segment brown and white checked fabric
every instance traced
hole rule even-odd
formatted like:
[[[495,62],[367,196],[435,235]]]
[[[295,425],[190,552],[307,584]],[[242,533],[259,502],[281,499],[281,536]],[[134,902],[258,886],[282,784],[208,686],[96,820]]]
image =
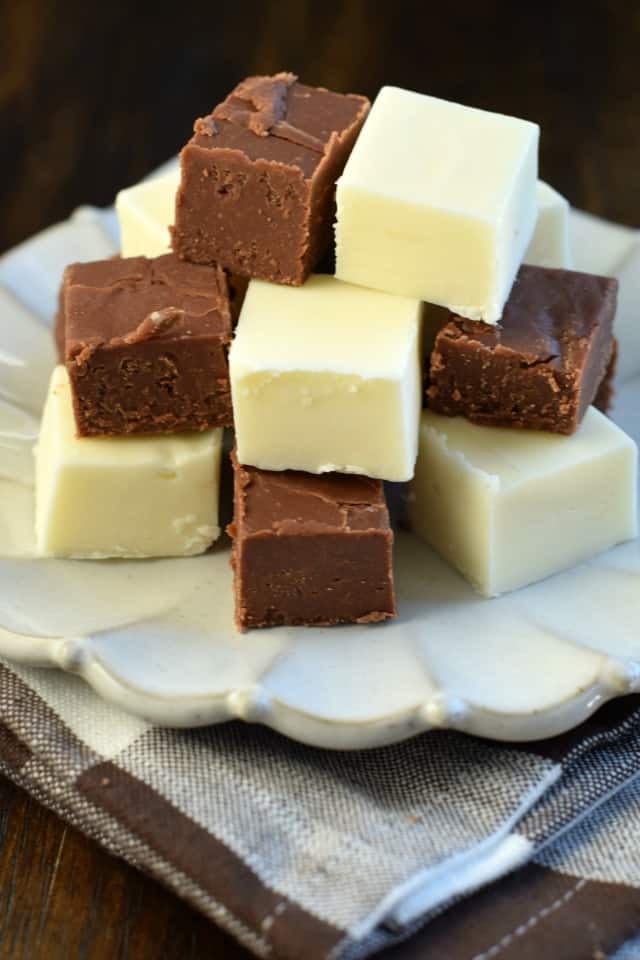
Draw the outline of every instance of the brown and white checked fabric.
[[[385,948],[400,960],[406,936],[418,936],[430,960],[489,960],[493,958],[600,958],[640,930],[640,779],[640,696],[610,704],[578,731],[552,741],[519,747],[498,745],[450,732],[425,734],[398,746],[365,752],[335,753],[302,747],[269,730],[232,723],[189,731],[163,730],[126,715],[100,700],[81,680],[57,672],[0,664],[0,768],[53,810],[113,852],[160,880],[260,955],[305,960],[355,960]],[[430,904],[430,912],[399,929],[398,918],[421,902]],[[526,858],[528,865],[470,896],[471,887],[494,879]],[[518,851],[514,860],[501,854],[505,849]],[[541,798],[528,810],[527,803],[543,790]],[[458,890],[455,880],[467,876]]]

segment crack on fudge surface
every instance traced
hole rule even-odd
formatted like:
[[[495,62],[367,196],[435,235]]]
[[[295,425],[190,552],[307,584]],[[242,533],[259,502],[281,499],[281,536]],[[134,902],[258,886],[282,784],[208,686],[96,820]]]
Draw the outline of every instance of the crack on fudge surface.
[[[263,471],[249,467],[239,467],[239,482],[246,495],[242,521],[250,532],[270,531],[281,532],[303,526],[308,533],[329,527],[345,530],[391,529],[381,481],[361,476],[333,474],[310,474],[299,471]],[[286,518],[282,514],[284,502],[288,508]]]
[[[240,629],[282,625],[330,626],[339,623],[376,623],[395,616],[392,558],[393,537],[381,482],[364,477],[335,474],[311,475],[296,471],[265,471],[239,464],[234,452],[234,520],[227,530],[233,539],[232,557],[237,625]]]
[[[452,315],[437,335],[431,358],[427,394],[428,406],[436,412],[451,416],[462,415],[481,425],[521,427],[570,434],[576,429],[605,375],[613,347],[612,329],[618,284],[614,279],[557,269],[523,266],[519,272],[500,324],[493,326]]]
[[[230,309],[226,276],[221,268],[211,268],[185,263],[171,253],[153,261],[143,257],[72,265],[65,270],[66,349],[68,361],[90,347],[130,345],[153,338],[194,336],[217,332],[225,332],[230,325]]]
[[[161,310],[155,310],[150,314],[132,331],[121,338],[114,338],[110,341],[112,345],[116,345],[119,339],[123,344],[130,345],[143,342],[156,336],[160,336],[169,330],[180,320],[184,319],[186,310],[174,307],[168,307]]]
[[[245,126],[258,136],[267,136],[275,125],[285,118],[287,110],[287,97],[289,89],[298,79],[294,74],[282,72],[272,76],[252,76],[241,82],[223,102],[216,107],[211,115],[213,120],[227,120],[240,126]]]
[[[322,154],[326,151],[327,147],[321,140],[290,124],[286,121],[279,121],[273,127],[271,131],[272,135],[296,145],[303,147],[313,152]]]
[[[226,276],[222,268],[186,264],[172,253],[152,260],[142,257],[73,265],[65,270],[63,303],[66,321],[65,351],[67,368],[72,386],[76,422],[80,436],[112,436],[205,429],[232,424],[232,416],[227,354],[231,336],[232,316]]]
[[[254,76],[242,81],[210,115],[195,120],[192,142],[206,149],[224,148],[242,150],[251,160],[264,159],[301,167],[306,179],[311,179],[320,159],[334,144],[335,136],[345,132],[358,119],[363,119],[370,103],[366,98],[357,95],[336,93],[320,87],[311,87],[300,83],[294,74],[281,73],[274,76]],[[299,147],[304,152],[291,153],[286,144]]]

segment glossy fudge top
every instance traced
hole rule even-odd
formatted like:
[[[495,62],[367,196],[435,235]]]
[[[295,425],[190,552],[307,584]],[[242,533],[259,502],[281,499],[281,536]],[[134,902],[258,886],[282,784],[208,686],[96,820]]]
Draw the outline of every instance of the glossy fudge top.
[[[595,328],[603,321],[610,327],[615,309],[618,280],[562,269],[544,268],[526,265],[521,267],[499,325],[493,326],[452,316],[445,335],[450,338],[462,337],[472,339],[483,348],[501,353],[517,353],[524,364],[546,363],[559,368],[579,367],[589,347],[590,338]]]
[[[522,266],[499,324],[494,326],[453,316],[437,335],[430,363],[430,385],[427,392],[429,406],[436,411],[453,416],[462,414],[476,423],[493,426],[514,426],[569,434],[575,430],[595,396],[610,361],[612,346],[612,329],[617,297],[617,280],[559,269]]]
[[[345,95],[300,84],[292,73],[279,73],[271,77],[250,77],[240,83],[210,115],[196,121],[191,144],[207,149],[228,149],[241,151],[251,160],[265,160],[295,166],[301,169],[305,178],[310,179],[334,139],[360,121],[369,108],[369,102],[365,97],[349,94]]]
[[[239,486],[235,522],[243,536],[262,533],[278,535],[292,534],[312,536],[323,533],[346,533],[368,531],[390,531],[389,518],[381,481],[359,476],[335,474],[313,475],[298,471],[266,471],[239,465],[234,455],[236,482]]]
[[[66,356],[70,361],[83,351],[103,347],[125,347],[153,339],[174,341],[178,338],[218,335],[231,335],[231,319],[227,281],[223,269],[185,263],[171,253],[153,260],[141,257],[72,264],[65,272],[63,301],[66,318]]]

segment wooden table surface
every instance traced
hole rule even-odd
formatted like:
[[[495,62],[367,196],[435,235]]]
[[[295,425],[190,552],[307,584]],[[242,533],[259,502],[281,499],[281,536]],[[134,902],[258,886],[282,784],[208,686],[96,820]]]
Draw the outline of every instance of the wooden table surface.
[[[640,227],[640,172],[639,95],[640,4],[622,2],[575,4],[458,3],[450,6],[395,1],[388,6],[363,0],[229,4],[227,8],[189,3],[177,6],[44,0],[0,0],[0,105],[2,140],[0,159],[0,252],[67,214],[79,203],[110,204],[117,189],[133,182],[177,151],[189,134],[194,117],[207,112],[235,82],[248,73],[290,69],[311,83],[373,95],[382,83],[391,83],[534,120],[542,124],[541,175],[579,206],[603,216]],[[0,957],[56,960],[64,958],[196,960],[215,957],[237,960],[250,956],[186,905],[58,820],[7,781],[0,781]],[[419,941],[401,951],[406,959],[423,956]]]

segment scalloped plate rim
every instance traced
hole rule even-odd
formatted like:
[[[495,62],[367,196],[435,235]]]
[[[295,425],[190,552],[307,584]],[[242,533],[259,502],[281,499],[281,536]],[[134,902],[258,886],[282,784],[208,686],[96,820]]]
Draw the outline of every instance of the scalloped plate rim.
[[[624,660],[602,653],[600,669],[594,682],[547,708],[519,713],[493,710],[479,704],[449,697],[441,689],[429,700],[417,702],[393,714],[375,716],[362,721],[334,719],[306,712],[273,695],[262,683],[209,695],[168,695],[149,691],[120,677],[108,669],[98,653],[91,648],[92,635],[81,638],[29,638],[50,643],[49,658],[36,664],[41,669],[60,669],[80,677],[103,699],[133,715],[156,724],[185,729],[236,720],[262,723],[286,736],[313,747],[333,749],[363,749],[389,745],[430,730],[445,729],[512,742],[524,742],[552,737],[566,732],[583,722],[600,707],[615,698],[633,693],[630,681],[626,691],[606,679],[607,670],[626,673]],[[64,667],[64,656],[57,656],[70,642],[76,645],[74,656],[81,650],[77,668]],[[430,705],[451,704],[451,709],[433,723],[427,716]],[[28,636],[1,629],[0,639],[10,636],[19,640]],[[34,661],[21,661],[34,667]],[[514,735],[514,725],[520,732]],[[248,701],[249,709],[242,707]]]

